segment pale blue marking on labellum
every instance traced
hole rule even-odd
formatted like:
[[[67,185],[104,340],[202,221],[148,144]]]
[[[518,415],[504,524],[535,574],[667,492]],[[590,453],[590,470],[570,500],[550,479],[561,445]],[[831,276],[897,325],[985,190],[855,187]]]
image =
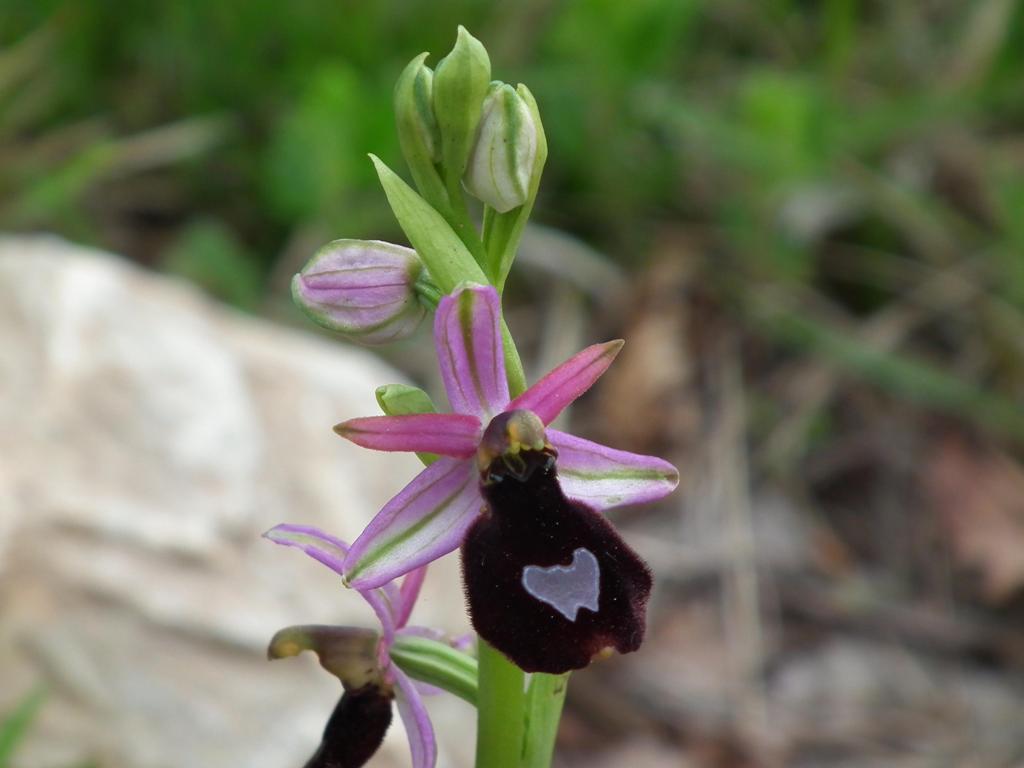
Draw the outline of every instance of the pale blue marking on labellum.
[[[542,567],[534,565],[526,566],[522,573],[522,585],[530,595],[554,608],[568,620],[575,621],[580,608],[586,608],[592,611],[598,611],[600,588],[600,571],[597,559],[590,551],[584,548],[578,548],[574,551],[572,563],[567,566]]]

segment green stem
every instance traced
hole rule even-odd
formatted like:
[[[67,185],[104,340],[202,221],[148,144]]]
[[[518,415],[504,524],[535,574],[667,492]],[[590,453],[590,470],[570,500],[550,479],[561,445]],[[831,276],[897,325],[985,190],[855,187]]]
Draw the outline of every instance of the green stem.
[[[569,681],[569,674],[557,675],[536,673],[531,677],[526,703],[526,731],[524,743],[522,768],[548,768],[551,762],[562,709]]]
[[[502,318],[501,328],[503,343],[503,348],[507,379],[511,397],[514,398],[526,390],[526,380],[522,362],[515,344],[504,318]]]
[[[487,272],[486,265],[490,262],[482,240],[468,213],[465,198],[461,185],[461,178],[448,178],[446,188],[451,204],[449,209],[443,213],[451,226],[486,274],[489,280],[494,281],[495,276]]]
[[[478,721],[476,756],[476,768],[519,768],[525,727],[524,710],[525,704],[524,673],[482,639],[479,643]]]

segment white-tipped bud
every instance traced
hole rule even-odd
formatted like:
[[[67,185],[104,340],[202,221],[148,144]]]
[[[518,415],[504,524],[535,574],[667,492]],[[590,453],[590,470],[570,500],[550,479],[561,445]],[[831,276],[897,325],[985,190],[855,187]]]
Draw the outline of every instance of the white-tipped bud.
[[[481,118],[463,181],[466,188],[470,193],[500,213],[504,213],[525,203],[529,195],[530,184],[537,155],[537,127],[526,103],[511,85],[493,82],[483,104]]]

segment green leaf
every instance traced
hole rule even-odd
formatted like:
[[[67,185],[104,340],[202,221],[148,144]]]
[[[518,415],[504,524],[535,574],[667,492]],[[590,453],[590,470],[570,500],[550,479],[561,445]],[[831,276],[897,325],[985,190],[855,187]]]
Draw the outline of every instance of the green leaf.
[[[488,282],[483,272],[465,245],[441,215],[384,163],[371,153],[370,157],[374,164],[388,200],[400,225],[440,289],[445,293],[450,293],[460,282],[469,281],[484,284]]]
[[[277,116],[261,158],[263,193],[266,205],[281,221],[290,222],[325,213],[346,200],[352,189],[368,186],[373,180],[360,160],[375,100],[381,100],[367,85],[365,79],[350,66],[323,63],[307,75],[299,92],[290,98],[288,107]]]
[[[478,665],[475,659],[442,642],[423,637],[399,635],[390,651],[390,657],[402,670],[415,679],[443,689],[476,707],[478,694]]]
[[[36,718],[46,697],[45,690],[41,687],[37,687],[24,696],[12,712],[0,722],[0,768],[7,768],[15,750],[25,737],[29,728]]]

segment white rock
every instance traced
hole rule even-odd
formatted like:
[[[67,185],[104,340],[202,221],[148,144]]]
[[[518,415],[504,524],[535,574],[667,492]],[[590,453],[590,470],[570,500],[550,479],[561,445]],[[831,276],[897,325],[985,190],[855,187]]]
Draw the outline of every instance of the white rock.
[[[141,271],[113,257],[46,237],[0,239],[0,653],[0,713],[40,682],[50,690],[41,715],[17,753],[17,765],[45,768],[89,761],[116,767],[238,766],[275,768],[300,764],[312,751],[341,688],[309,658],[266,663],[264,646],[277,628],[295,623],[347,623],[372,626],[372,616],[358,595],[344,590],[338,578],[306,557],[261,539],[260,533],[282,521],[319,525],[351,541],[380,506],[419,470],[415,458],[364,451],[334,436],[330,426],[349,417],[377,413],[373,388],[401,377],[367,352],[241,316],[212,303],[185,285]],[[414,620],[462,633],[467,626],[453,557],[434,567]],[[409,764],[400,727],[393,727],[379,761],[381,766]],[[464,703],[440,696],[430,704],[446,722],[474,719]],[[444,745],[442,753],[472,754],[463,744]],[[472,738],[467,727],[451,737]]]

